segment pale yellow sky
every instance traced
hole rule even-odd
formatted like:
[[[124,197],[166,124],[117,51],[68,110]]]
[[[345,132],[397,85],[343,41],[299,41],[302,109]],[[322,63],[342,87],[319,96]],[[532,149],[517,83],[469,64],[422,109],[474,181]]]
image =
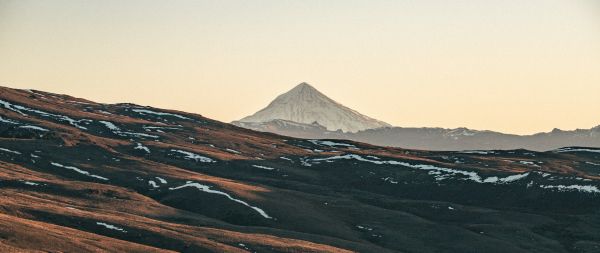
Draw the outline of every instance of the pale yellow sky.
[[[421,1],[315,1],[265,1],[115,1],[62,1],[0,0],[0,85],[18,88],[30,88],[68,94],[102,102],[128,102],[200,113],[208,117],[228,122],[250,114],[264,107],[276,96],[305,80],[332,98],[362,113],[397,126],[465,127],[523,134],[550,130],[555,127],[563,129],[589,128],[600,124],[600,3],[594,0],[464,1],[425,0]]]

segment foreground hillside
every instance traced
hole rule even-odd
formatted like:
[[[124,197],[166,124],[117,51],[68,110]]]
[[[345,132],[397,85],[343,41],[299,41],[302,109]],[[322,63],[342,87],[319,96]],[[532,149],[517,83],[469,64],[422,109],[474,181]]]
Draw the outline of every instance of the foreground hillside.
[[[546,152],[519,150],[497,151],[434,152],[381,147],[347,141],[305,140],[252,131],[205,118],[199,115],[127,104],[108,105],[46,92],[0,88],[0,252],[26,251],[193,252],[596,252],[600,251],[600,149],[573,147]]]

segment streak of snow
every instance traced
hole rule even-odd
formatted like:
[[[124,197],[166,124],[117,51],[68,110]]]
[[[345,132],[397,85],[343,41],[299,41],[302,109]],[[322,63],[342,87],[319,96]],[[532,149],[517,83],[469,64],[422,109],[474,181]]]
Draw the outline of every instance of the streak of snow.
[[[135,149],[142,150],[146,152],[147,153],[151,153],[149,148],[145,146],[140,143],[137,143],[137,146],[133,148]]]
[[[127,233],[127,231],[122,228],[118,227],[114,225],[109,224],[102,222],[96,222],[96,224],[104,227],[108,229],[115,230],[125,233]]]
[[[307,140],[310,142],[314,144],[315,145],[325,146],[334,147],[338,146],[347,147],[355,147],[354,145],[345,143],[340,143],[331,141],[313,140]]]
[[[483,154],[481,155],[489,154],[493,154],[496,152],[492,151],[475,150],[466,150],[468,151],[463,151],[459,153],[468,154]]]
[[[387,178],[383,178],[382,177],[383,181],[388,182],[392,184],[398,184],[398,181],[393,180],[393,178],[389,177],[385,177]]]
[[[530,161],[519,161],[519,163],[526,165],[534,165],[534,163]]]
[[[372,160],[366,159],[359,155],[353,154],[347,154],[345,155],[336,156],[325,158],[312,159],[311,161],[330,161],[344,159],[351,159],[381,165],[387,164],[388,165],[397,165],[422,170],[430,171],[429,174],[434,175],[437,180],[444,180],[449,177],[447,176],[459,174],[467,177],[466,180],[470,180],[479,183],[498,183],[496,182],[505,183],[512,182],[527,177],[529,173],[508,176],[504,178],[492,177],[483,179],[475,172],[439,167],[433,165],[421,164],[411,164],[404,162],[389,160],[390,161]],[[443,172],[447,175],[442,175]]]
[[[369,227],[365,226],[357,225],[356,227],[359,229],[363,230],[372,231],[373,229]]]
[[[124,131],[120,131],[122,130],[114,124],[114,123],[106,121],[98,121],[104,125],[114,133],[120,136],[130,136],[139,137],[156,138],[154,139],[159,138],[159,136],[146,134],[144,133],[140,133]]]
[[[600,189],[598,189],[598,187],[590,185],[571,185],[567,186],[563,185],[540,185],[539,187],[546,189],[556,189],[559,191],[577,191],[591,193],[600,193]]]
[[[181,150],[171,149],[172,152],[175,152],[186,155],[184,158],[187,159],[192,159],[198,162],[211,163],[215,162],[213,159],[203,156],[190,152]]]
[[[120,131],[120,128],[115,125],[114,124],[114,123],[106,121],[98,121],[103,124],[108,128],[113,131]]]
[[[513,182],[527,177],[529,174],[529,172],[521,174],[507,176],[507,177],[500,179],[501,182],[505,183],[509,182]]]
[[[159,188],[159,187],[155,181],[151,180],[150,181],[149,179],[148,184],[154,188]]]
[[[10,150],[5,148],[0,148],[0,151],[2,151],[6,152],[20,155],[21,153],[17,151]]]
[[[125,135],[137,137],[144,137],[156,139],[160,137],[159,136],[142,133],[130,132],[119,132],[120,134]]]
[[[181,128],[175,127],[170,127],[154,126],[143,126],[144,129],[162,129],[177,130],[181,130]]]
[[[522,173],[524,174],[511,175],[503,178],[499,178],[495,176],[486,178],[483,182],[486,183],[508,183],[512,182],[525,178],[530,174],[528,173]]]
[[[87,130],[87,128],[78,124],[84,122],[88,122],[92,121],[88,119],[75,120],[67,116],[50,113],[43,111],[26,107],[20,105],[16,105],[0,99],[0,105],[3,105],[7,109],[11,110],[18,113],[22,115],[27,115],[23,111],[35,113],[41,115],[39,116],[54,118],[63,121],[67,121],[71,125],[76,127],[80,129]]]
[[[143,109],[132,109],[132,111],[142,114],[151,114],[161,116],[167,116],[178,117],[176,118],[191,120],[190,118],[180,115],[171,113],[159,112]]]
[[[577,152],[591,152],[600,153],[600,149],[595,149],[577,148],[561,148],[554,151],[560,153]]]
[[[18,124],[18,122],[7,118],[6,119],[1,116],[0,117],[0,123],[16,124]]]
[[[263,169],[268,170],[275,170],[275,168],[269,167],[258,165],[252,165],[252,167]]]
[[[196,188],[201,191],[208,193],[222,195],[226,197],[231,200],[249,207],[259,213],[263,217],[268,219],[272,219],[273,218],[266,213],[266,212],[259,208],[251,205],[244,201],[233,197],[229,194],[224,192],[219,191],[210,189],[210,186],[205,185],[198,183],[193,182],[191,181],[187,181],[186,184],[177,187],[169,188],[169,190],[176,190],[187,187],[192,187]]]
[[[307,167],[311,167],[312,165],[309,161],[309,160],[305,158],[301,158],[300,161],[301,165]]]
[[[225,149],[225,150],[231,153],[240,154],[242,153],[240,152],[239,151],[228,148]]]
[[[160,177],[155,177],[159,182],[163,184],[167,184],[167,181],[164,179]]]
[[[313,159],[313,161],[322,161],[344,159],[354,159],[359,161],[368,162],[376,164],[380,164],[397,165],[423,170],[430,170],[449,173],[450,174],[460,174],[468,177],[468,179],[477,182],[481,183],[483,181],[477,173],[453,169],[439,167],[431,165],[420,164],[414,165],[405,162],[391,161],[376,161],[363,158],[359,155],[353,154],[346,154],[348,155],[337,156],[326,158],[317,159]]]
[[[104,177],[92,174],[87,171],[79,169],[79,168],[72,166],[66,166],[58,163],[52,162],[51,161],[51,165],[75,171],[81,174],[91,177],[107,181],[109,179]]]
[[[50,130],[41,127],[30,125],[25,125],[23,126],[19,126],[19,128],[30,129],[41,131],[48,131]]]
[[[281,159],[293,162],[293,160],[289,158],[285,157],[281,156],[283,157],[278,157]]]

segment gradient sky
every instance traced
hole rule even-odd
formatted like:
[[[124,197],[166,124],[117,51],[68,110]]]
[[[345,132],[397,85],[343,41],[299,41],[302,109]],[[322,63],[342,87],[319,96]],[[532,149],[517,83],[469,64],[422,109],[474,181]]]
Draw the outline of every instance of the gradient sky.
[[[64,1],[0,0],[0,85],[18,88],[30,88],[72,95],[106,103],[129,102],[193,112],[227,122],[251,114],[265,106],[278,95],[305,81],[337,101],[362,113],[398,126],[465,127],[523,134],[560,129],[589,128],[600,124],[600,0],[562,0],[454,1],[440,0],[354,1],[350,0],[262,1],[136,1],[132,0]]]

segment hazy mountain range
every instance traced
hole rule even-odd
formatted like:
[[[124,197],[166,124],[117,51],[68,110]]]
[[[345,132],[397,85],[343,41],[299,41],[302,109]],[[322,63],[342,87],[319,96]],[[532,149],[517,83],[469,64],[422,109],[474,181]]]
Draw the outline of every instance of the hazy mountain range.
[[[600,147],[600,126],[589,129],[581,129],[570,131],[565,131],[557,129],[547,133],[539,133],[531,135],[517,135],[488,131],[481,131],[464,128],[451,129],[437,128],[412,128],[394,127],[384,122],[365,116],[334,101],[306,83],[302,83],[289,91],[279,96],[265,108],[253,115],[231,123],[242,127],[258,131],[269,132],[301,138],[314,138],[345,139],[358,141],[376,145],[428,150],[467,150],[524,149],[540,151],[550,150],[568,146],[577,146]]]
[[[544,152],[522,150],[457,152],[412,150],[377,146],[350,141],[301,139],[245,129],[190,113],[130,104],[104,104],[64,95],[32,90],[19,90],[0,87],[0,252],[281,252],[344,253],[348,252],[524,253],[541,253],[598,252],[600,245],[600,149],[573,147]],[[470,133],[458,131],[456,135],[463,136]]]

